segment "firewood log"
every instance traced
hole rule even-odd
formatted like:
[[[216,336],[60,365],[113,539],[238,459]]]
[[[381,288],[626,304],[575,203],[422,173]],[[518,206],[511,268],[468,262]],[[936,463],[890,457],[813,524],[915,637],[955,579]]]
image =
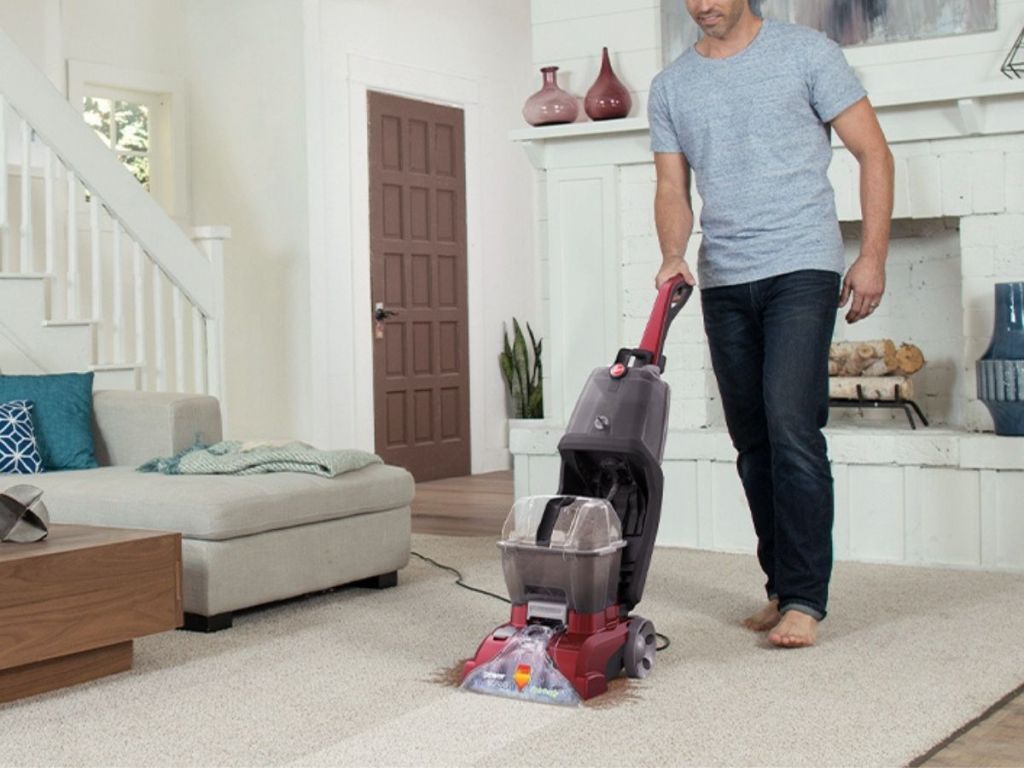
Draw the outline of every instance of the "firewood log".
[[[859,376],[864,374],[864,370],[872,365],[877,361],[883,361],[885,368],[885,373],[896,369],[896,347],[890,339],[877,341],[858,341],[838,342],[833,344],[830,351],[830,359],[838,364],[837,375],[846,376]]]
[[[924,367],[925,361],[923,354],[919,348],[913,345],[903,343],[897,351],[897,366],[900,372],[907,375],[915,373]]]
[[[831,376],[862,376],[909,375],[921,369],[925,362],[921,350],[913,345],[903,344],[898,350],[891,339],[882,340],[837,342],[832,344],[830,351],[829,372]]]
[[[878,377],[855,376],[851,377],[830,377],[829,382],[829,395],[831,399],[858,400],[858,386],[860,388],[863,398],[867,400],[875,400],[892,401],[896,400],[896,390],[898,386],[901,398],[910,400],[913,396],[913,384],[909,377],[897,375],[890,375]]]

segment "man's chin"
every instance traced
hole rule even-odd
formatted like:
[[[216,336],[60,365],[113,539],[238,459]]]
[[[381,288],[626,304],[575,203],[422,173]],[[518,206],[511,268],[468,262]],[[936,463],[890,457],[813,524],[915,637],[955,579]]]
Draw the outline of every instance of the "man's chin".
[[[712,37],[719,38],[723,36],[726,30],[723,22],[720,20],[710,24],[698,24],[704,34]]]

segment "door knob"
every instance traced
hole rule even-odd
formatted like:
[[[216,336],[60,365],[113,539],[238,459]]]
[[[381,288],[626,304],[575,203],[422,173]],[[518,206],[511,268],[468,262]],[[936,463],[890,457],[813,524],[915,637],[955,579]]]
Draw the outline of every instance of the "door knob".
[[[378,321],[382,321],[397,314],[397,311],[393,310],[385,309],[382,302],[376,302],[374,309],[374,318]]]

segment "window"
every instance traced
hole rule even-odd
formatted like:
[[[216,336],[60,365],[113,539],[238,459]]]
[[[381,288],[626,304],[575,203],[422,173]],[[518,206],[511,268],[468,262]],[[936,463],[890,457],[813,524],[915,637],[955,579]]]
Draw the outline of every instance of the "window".
[[[151,175],[150,106],[144,103],[92,95],[83,97],[83,116],[86,122],[109,148],[113,149],[122,163],[147,190],[151,190]]]
[[[184,225],[188,222],[186,135],[187,122],[184,79],[176,76],[130,70],[100,64],[71,60],[68,66],[68,96],[71,104],[81,111],[85,122],[172,218]]]

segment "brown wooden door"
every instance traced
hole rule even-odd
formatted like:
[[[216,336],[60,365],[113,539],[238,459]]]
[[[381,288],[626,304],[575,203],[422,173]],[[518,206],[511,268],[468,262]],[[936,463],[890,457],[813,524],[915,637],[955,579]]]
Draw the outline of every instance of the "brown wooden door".
[[[371,92],[369,96],[369,141],[372,305],[374,312],[374,378],[376,451],[386,462],[407,468],[418,481],[470,474],[468,334],[466,259],[464,132],[462,110]]]

